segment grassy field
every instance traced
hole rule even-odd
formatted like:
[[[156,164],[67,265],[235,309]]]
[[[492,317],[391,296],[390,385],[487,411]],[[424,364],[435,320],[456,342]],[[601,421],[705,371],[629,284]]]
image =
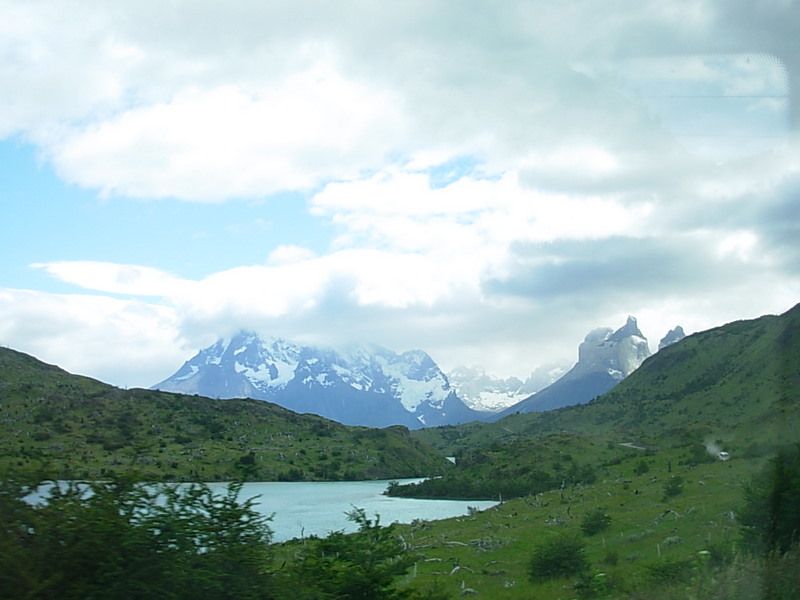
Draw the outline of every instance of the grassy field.
[[[685,449],[643,451],[605,468],[595,484],[548,491],[505,502],[489,510],[459,518],[400,526],[400,533],[418,561],[405,583],[415,588],[439,589],[453,597],[474,589],[476,597],[504,599],[603,597],[626,598],[651,598],[653,593],[668,594],[673,583],[685,590],[702,571],[716,567],[732,557],[739,532],[736,516],[742,502],[743,483],[763,464],[764,459],[733,459],[727,462],[717,461],[697,465],[684,463]],[[535,583],[530,580],[529,569],[535,546],[548,538],[572,534],[584,541],[589,566],[583,590],[576,588],[576,576]],[[595,513],[609,516],[608,529],[588,536],[580,528],[585,518]],[[680,478],[679,491],[669,498],[665,494],[666,486],[676,487],[673,478]]]

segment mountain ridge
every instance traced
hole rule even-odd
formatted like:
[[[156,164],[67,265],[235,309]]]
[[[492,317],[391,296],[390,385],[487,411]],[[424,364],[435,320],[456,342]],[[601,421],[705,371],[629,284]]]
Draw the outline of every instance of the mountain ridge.
[[[258,333],[242,331],[226,340],[221,340],[197,353],[174,374],[151,388],[183,393],[195,393],[216,398],[247,397],[273,402],[299,413],[313,413],[345,424],[379,427],[401,425],[411,428],[468,422],[481,419],[483,414],[468,407],[452,389],[446,376],[427,353],[421,350],[409,350],[400,354],[374,344],[347,344],[337,348],[304,346],[279,338],[262,338]]]

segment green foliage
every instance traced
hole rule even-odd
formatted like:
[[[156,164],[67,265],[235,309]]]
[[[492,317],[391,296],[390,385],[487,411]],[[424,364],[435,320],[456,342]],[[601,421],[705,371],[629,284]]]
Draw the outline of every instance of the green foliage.
[[[607,597],[610,590],[607,573],[599,572],[594,574],[582,573],[574,584],[574,588],[580,600],[589,600]]]
[[[677,557],[666,559],[646,565],[646,570],[648,578],[652,583],[659,584],[668,584],[680,581],[689,573],[694,563],[689,559]]]
[[[702,443],[693,443],[688,449],[686,457],[682,462],[686,464],[694,465],[713,462],[719,459],[710,453]]]
[[[753,479],[745,488],[745,502],[739,519],[743,527],[743,541],[746,548],[762,554],[770,552],[784,553],[800,541],[800,443],[795,446],[781,451]]]
[[[635,467],[634,472],[637,475],[642,475],[647,473],[651,470],[649,464],[646,460],[642,459]]]
[[[387,495],[406,497],[480,499],[509,499],[547,491],[552,489],[592,484],[597,480],[597,464],[579,461],[572,457],[571,452],[579,451],[583,454],[592,455],[602,464],[603,459],[611,460],[623,450],[614,445],[611,450],[589,438],[563,434],[555,434],[543,439],[523,439],[491,444],[486,448],[468,453],[461,457],[454,468],[450,469],[441,477],[425,480],[416,484],[390,486]]]
[[[597,508],[591,512],[588,513],[582,518],[580,526],[583,533],[588,536],[592,536],[607,530],[611,524],[611,516],[602,508]]]
[[[673,476],[664,484],[662,500],[660,501],[665,502],[679,495],[683,492],[683,485],[684,481],[682,476]]]
[[[763,600],[796,600],[800,589],[800,544],[796,544],[784,552],[771,552],[764,561],[763,574]]]
[[[585,544],[581,538],[571,533],[551,537],[539,543],[535,548],[529,563],[529,574],[531,581],[537,582],[562,577],[567,577],[580,574],[586,571],[589,565],[585,555]]]
[[[240,486],[232,485],[226,495],[214,495],[206,486],[145,486],[124,480],[108,482],[54,484],[49,487],[49,497],[45,503],[29,504],[22,499],[36,487],[6,480],[0,487],[0,587],[7,598],[27,598],[39,600],[146,599],[176,600],[233,597],[244,600],[271,598],[271,577],[266,568],[270,557],[268,520],[252,509],[252,500],[237,502]]]
[[[347,516],[359,526],[356,534],[332,533],[328,537],[307,539],[302,549],[276,566],[268,519],[252,509],[255,499],[240,501],[241,484],[232,484],[224,494],[214,494],[206,485],[145,485],[124,479],[107,482],[48,484],[44,501],[32,503],[24,499],[42,487],[9,479],[0,485],[0,597],[36,600],[215,600],[229,598],[240,600],[393,600],[398,598],[440,600],[443,595],[435,589],[420,589],[416,594],[397,588],[398,579],[407,572],[413,560],[392,526],[381,526],[378,518],[368,519],[363,510],[356,508]]]
[[[0,421],[15,424],[0,431],[0,472],[17,465],[31,472],[39,470],[52,479],[101,479],[111,470],[120,473],[137,473],[140,478],[152,481],[223,481],[243,479],[254,481],[295,480],[355,480],[438,475],[452,465],[427,445],[412,438],[406,428],[394,427],[381,430],[345,426],[314,415],[299,415],[269,402],[241,399],[220,400],[140,389],[123,390],[83,377],[72,375],[19,352],[0,347]]]
[[[307,541],[294,565],[290,568],[288,586],[300,581],[301,585],[293,594],[294,599],[307,599],[343,598],[355,600],[389,600],[405,597],[394,585],[396,578],[406,573],[413,561],[405,551],[402,543],[394,532],[394,526],[381,527],[379,517],[374,520],[368,518],[363,509],[353,508],[347,518],[358,525],[358,532],[348,535],[341,532],[334,532],[322,539],[315,538]]]

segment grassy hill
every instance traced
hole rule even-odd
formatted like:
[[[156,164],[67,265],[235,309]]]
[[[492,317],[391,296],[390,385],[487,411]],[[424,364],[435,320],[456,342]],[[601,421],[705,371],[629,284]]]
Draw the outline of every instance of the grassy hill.
[[[344,426],[314,415],[300,415],[263,401],[241,399],[219,400],[140,389],[122,390],[85,377],[77,376],[13,350],[0,347],[0,472],[12,469],[38,472],[45,477],[66,479],[107,477],[115,473],[132,472],[147,480],[207,481],[241,479],[262,481],[279,480],[354,480],[427,476],[441,473],[449,464],[440,453],[411,437],[405,428],[374,429]]]
[[[638,450],[627,448],[632,452],[616,463],[598,467],[595,482],[533,493],[467,516],[438,521],[420,521],[400,527],[400,532],[417,559],[415,568],[405,582],[411,589],[437,589],[450,598],[462,597],[467,589],[476,591],[475,597],[509,600],[536,598],[556,600],[607,598],[634,600],[671,600],[704,599],[749,600],[761,597],[762,564],[737,552],[740,528],[738,518],[743,502],[743,485],[764,462],[759,459],[736,459],[696,464],[683,463],[683,449]],[[553,578],[545,581],[531,581],[530,564],[537,546],[563,536],[577,538],[584,547],[588,568],[584,575]],[[596,514],[603,516],[606,528],[598,531],[583,527]],[[666,492],[668,486],[677,490],[672,496]]]
[[[781,315],[736,322],[690,336],[650,357],[632,374],[612,390],[588,404],[545,412],[512,415],[494,424],[479,423],[422,430],[413,435],[453,455],[467,453],[488,444],[564,432],[602,436],[615,441],[657,446],[693,443],[700,444],[718,440],[735,453],[761,454],[781,444],[795,440],[800,430],[800,309],[799,305]]]
[[[460,518],[402,526],[404,538],[417,557],[417,565],[406,584],[415,589],[435,588],[454,598],[473,590],[476,596],[499,599],[546,598],[622,598],[633,600],[796,598],[799,552],[780,559],[772,566],[741,550],[739,516],[745,502],[745,486],[778,448],[800,440],[800,306],[782,315],[737,322],[694,335],[656,354],[613,390],[588,404],[544,413],[514,415],[494,424],[480,423],[418,431],[413,434],[460,458],[457,465],[441,478],[392,490],[399,495],[451,496],[505,499],[498,507]],[[578,539],[589,567],[582,575],[531,580],[531,562],[538,548],[561,539]],[[764,592],[765,578],[779,579],[783,595]],[[715,445],[731,453],[729,461],[720,461],[705,449]],[[586,525],[599,520],[605,528],[593,531]]]

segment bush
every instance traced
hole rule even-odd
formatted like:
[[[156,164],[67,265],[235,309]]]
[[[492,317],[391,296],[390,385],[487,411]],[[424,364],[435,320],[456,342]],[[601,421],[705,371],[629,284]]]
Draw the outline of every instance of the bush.
[[[668,480],[664,486],[664,490],[662,500],[663,503],[683,492],[683,478],[679,476],[673,476]]]
[[[581,574],[577,581],[575,582],[574,587],[577,597],[581,600],[591,600],[598,598],[607,597],[609,590],[609,584],[605,573],[600,572],[593,575],[587,573]]]
[[[796,545],[784,553],[778,552],[773,552],[765,559],[763,578],[763,598],[767,600],[796,600],[800,584],[800,545]]]
[[[603,509],[598,508],[592,512],[585,515],[582,520],[580,526],[583,533],[588,536],[593,536],[606,530],[610,527],[611,521],[611,517],[605,513]]]
[[[645,566],[648,578],[653,584],[668,584],[678,582],[685,578],[692,569],[693,563],[691,560],[683,558],[672,558],[653,563]]]
[[[566,534],[547,539],[538,545],[534,550],[529,566],[529,574],[531,581],[537,582],[562,577],[568,577],[585,572],[588,568],[588,563],[584,553],[585,549],[584,542],[579,536]]]

